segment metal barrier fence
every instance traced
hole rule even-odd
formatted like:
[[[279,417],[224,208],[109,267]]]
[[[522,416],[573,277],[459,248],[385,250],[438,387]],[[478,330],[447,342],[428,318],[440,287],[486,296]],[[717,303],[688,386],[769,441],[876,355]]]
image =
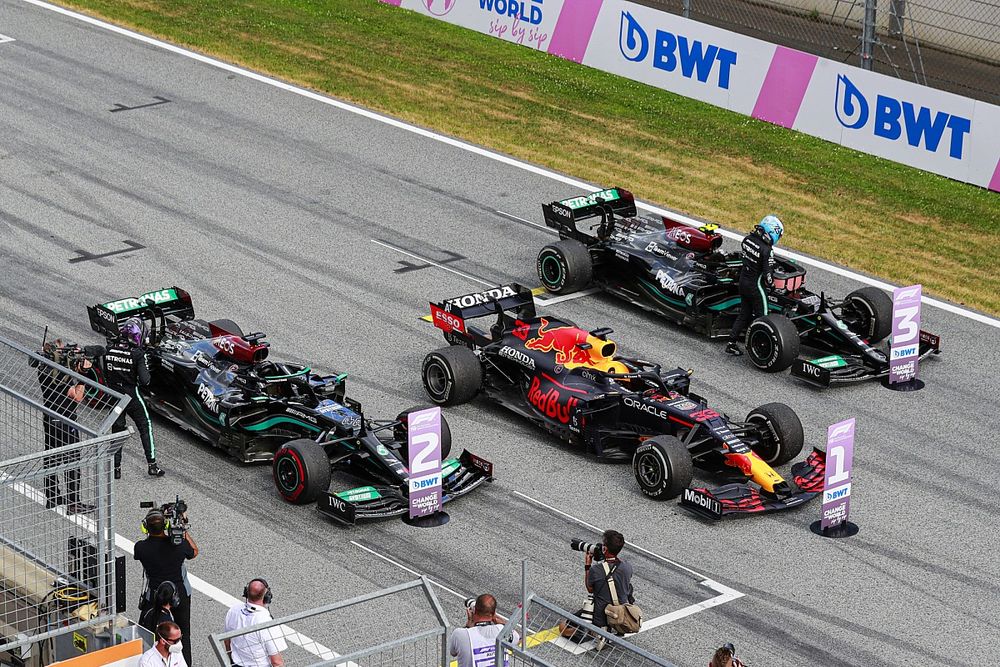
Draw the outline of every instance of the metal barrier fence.
[[[344,601],[327,605],[238,630],[210,635],[210,642],[222,667],[248,663],[250,654],[269,655],[280,652],[286,667],[333,665],[356,667],[448,667],[447,642],[447,619],[427,579],[417,580]],[[408,628],[406,636],[400,637],[396,631],[401,619]]]
[[[116,605],[113,515],[113,458],[127,432],[106,434],[129,399],[0,336],[0,651],[25,648],[39,641],[112,620]],[[86,372],[82,355],[53,350],[52,355]]]
[[[523,609],[527,610],[526,621],[520,615],[510,619],[497,639],[497,654],[504,656],[503,667],[578,667],[582,665],[594,667],[674,667],[670,662],[649,653],[623,639],[594,626],[540,597],[529,595]],[[513,634],[516,629],[520,637]],[[521,631],[522,624],[527,630]]]
[[[984,101],[1000,105],[1000,4],[994,0],[636,0],[644,4],[699,21],[835,60],[845,62]]]

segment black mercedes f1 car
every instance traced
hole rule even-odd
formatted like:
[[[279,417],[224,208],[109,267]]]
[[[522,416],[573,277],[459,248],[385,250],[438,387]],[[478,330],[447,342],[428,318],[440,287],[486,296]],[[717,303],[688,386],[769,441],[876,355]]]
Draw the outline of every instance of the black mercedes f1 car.
[[[143,389],[153,410],[245,463],[271,461],[274,481],[281,496],[293,505],[318,501],[319,510],[342,524],[353,524],[356,520],[400,516],[408,513],[407,426],[410,409],[391,420],[378,421],[365,418],[360,404],[346,396],[345,374],[321,375],[302,365],[271,360],[264,333],[245,334],[234,321],[222,319],[211,321],[196,319],[190,294],[176,286],[125,299],[87,307],[92,328],[110,339],[118,337],[118,324],[131,317],[139,317],[145,325],[145,344],[152,382]],[[492,478],[493,465],[465,450],[458,459],[448,457],[451,447],[451,430],[441,416],[442,498],[445,502],[466,494]],[[332,467],[348,471],[369,484],[337,493],[329,493]]]
[[[450,344],[427,355],[422,366],[423,384],[435,404],[452,405],[467,402],[481,393],[566,441],[611,461],[631,461],[641,492],[658,501],[680,496],[682,506],[711,518],[784,509],[800,505],[822,492],[826,455],[818,449],[792,467],[792,480],[784,480],[772,467],[796,459],[803,447],[803,428],[794,410],[781,403],[769,403],[750,412],[745,421],[735,421],[709,407],[706,400],[690,391],[690,372],[679,368],[664,371],[654,363],[617,354],[616,344],[608,338],[611,329],[582,330],[573,323],[553,317],[537,316],[531,292],[516,283],[431,304],[431,318]],[[690,487],[694,466],[740,480],[717,488]],[[475,326],[473,319],[495,317],[487,331]]]
[[[563,295],[593,285],[713,338],[727,336],[740,309],[738,279],[742,260],[739,252],[721,253],[722,238],[713,224],[695,228],[667,218],[638,216],[633,194],[619,187],[542,205],[545,224],[559,232],[561,240],[545,246],[538,254],[536,268],[543,287],[550,292]],[[755,366],[771,373],[791,368],[791,375],[820,386],[887,376],[889,366],[888,356],[878,344],[891,333],[892,302],[888,294],[874,287],[860,288],[839,301],[805,289],[805,269],[790,259],[774,256],[773,283],[767,294],[769,312],[751,323],[746,335],[747,356]],[[940,352],[940,337],[920,331],[920,359]],[[817,350],[824,355],[808,359],[799,359],[801,346]]]

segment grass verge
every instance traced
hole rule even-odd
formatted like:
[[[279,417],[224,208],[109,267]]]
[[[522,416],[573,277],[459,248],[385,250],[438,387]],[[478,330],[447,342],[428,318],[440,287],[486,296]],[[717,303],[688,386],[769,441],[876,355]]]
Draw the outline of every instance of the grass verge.
[[[864,154],[727,111],[370,0],[61,0],[62,4],[260,71],[600,184],[627,186],[640,197],[744,231],[763,215],[774,211],[786,222],[785,245],[902,284],[921,282],[927,292],[994,314],[1000,314],[1000,195]]]

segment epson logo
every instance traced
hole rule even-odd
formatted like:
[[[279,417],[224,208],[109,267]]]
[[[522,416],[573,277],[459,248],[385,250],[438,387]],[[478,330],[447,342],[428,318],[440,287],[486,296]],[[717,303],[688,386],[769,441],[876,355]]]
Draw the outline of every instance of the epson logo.
[[[530,356],[523,352],[509,346],[505,346],[499,350],[499,356],[509,359],[523,366],[532,370],[536,368],[534,360]]]
[[[486,290],[482,292],[466,295],[446,300],[444,303],[450,306],[457,306],[465,308],[480,304],[488,303],[494,300],[515,296],[517,294],[511,286],[507,285],[502,287]]]
[[[715,515],[721,515],[721,505],[718,500],[695,490],[688,488],[683,491],[683,502],[704,508]]]
[[[98,307],[96,310],[99,316],[109,322],[114,323],[116,318],[114,314],[108,310],[104,308]]]
[[[557,215],[568,218],[572,218],[572,214],[570,210],[562,206],[554,203],[551,207],[552,212]]]

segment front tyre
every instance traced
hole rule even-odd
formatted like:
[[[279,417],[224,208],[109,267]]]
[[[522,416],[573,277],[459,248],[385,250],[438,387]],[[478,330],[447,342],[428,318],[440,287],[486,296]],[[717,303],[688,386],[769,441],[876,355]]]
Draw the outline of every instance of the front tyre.
[[[633,459],[633,471],[641,491],[645,495],[655,500],[666,500],[677,497],[690,485],[693,475],[693,463],[689,452],[682,442],[674,436],[662,435],[644,441],[636,450]]]
[[[298,439],[287,442],[278,449],[272,463],[272,472],[274,481],[279,493],[285,501],[298,505],[313,503],[321,493],[328,491],[331,479],[331,474],[329,458],[321,445],[309,439]]]
[[[801,453],[804,443],[804,434],[801,422],[794,410],[785,404],[775,402],[763,405],[755,409],[748,414],[746,421],[759,426],[760,440],[753,450],[759,457],[772,466],[782,465],[794,459]]]
[[[869,286],[851,292],[845,299],[842,312],[849,329],[859,336],[867,340],[869,344],[874,344],[884,339],[891,333],[892,319],[892,300],[886,292],[873,286]]]
[[[437,405],[454,405],[464,403],[475,397],[482,385],[483,379],[482,366],[477,356],[469,348],[462,346],[449,346],[430,353],[425,357],[422,367],[422,376],[425,389],[430,399]]]
[[[767,372],[778,372],[789,368],[799,355],[800,341],[798,331],[793,323],[785,316],[778,314],[770,314],[758,318],[752,322],[747,331],[746,340],[747,356],[754,365]]]
[[[536,264],[537,273],[543,287],[549,292],[557,294],[568,294],[584,288],[590,283],[593,273],[593,265],[590,253],[586,245],[574,239],[564,239],[545,246],[539,253]]]
[[[416,406],[403,411],[395,418],[400,423],[394,430],[394,436],[397,442],[401,443],[400,452],[404,462],[409,462],[408,445],[408,419],[410,414],[422,410],[426,409],[430,406]],[[452,446],[452,438],[450,428],[444,414],[440,414],[440,457],[442,461],[448,458],[451,452]]]

